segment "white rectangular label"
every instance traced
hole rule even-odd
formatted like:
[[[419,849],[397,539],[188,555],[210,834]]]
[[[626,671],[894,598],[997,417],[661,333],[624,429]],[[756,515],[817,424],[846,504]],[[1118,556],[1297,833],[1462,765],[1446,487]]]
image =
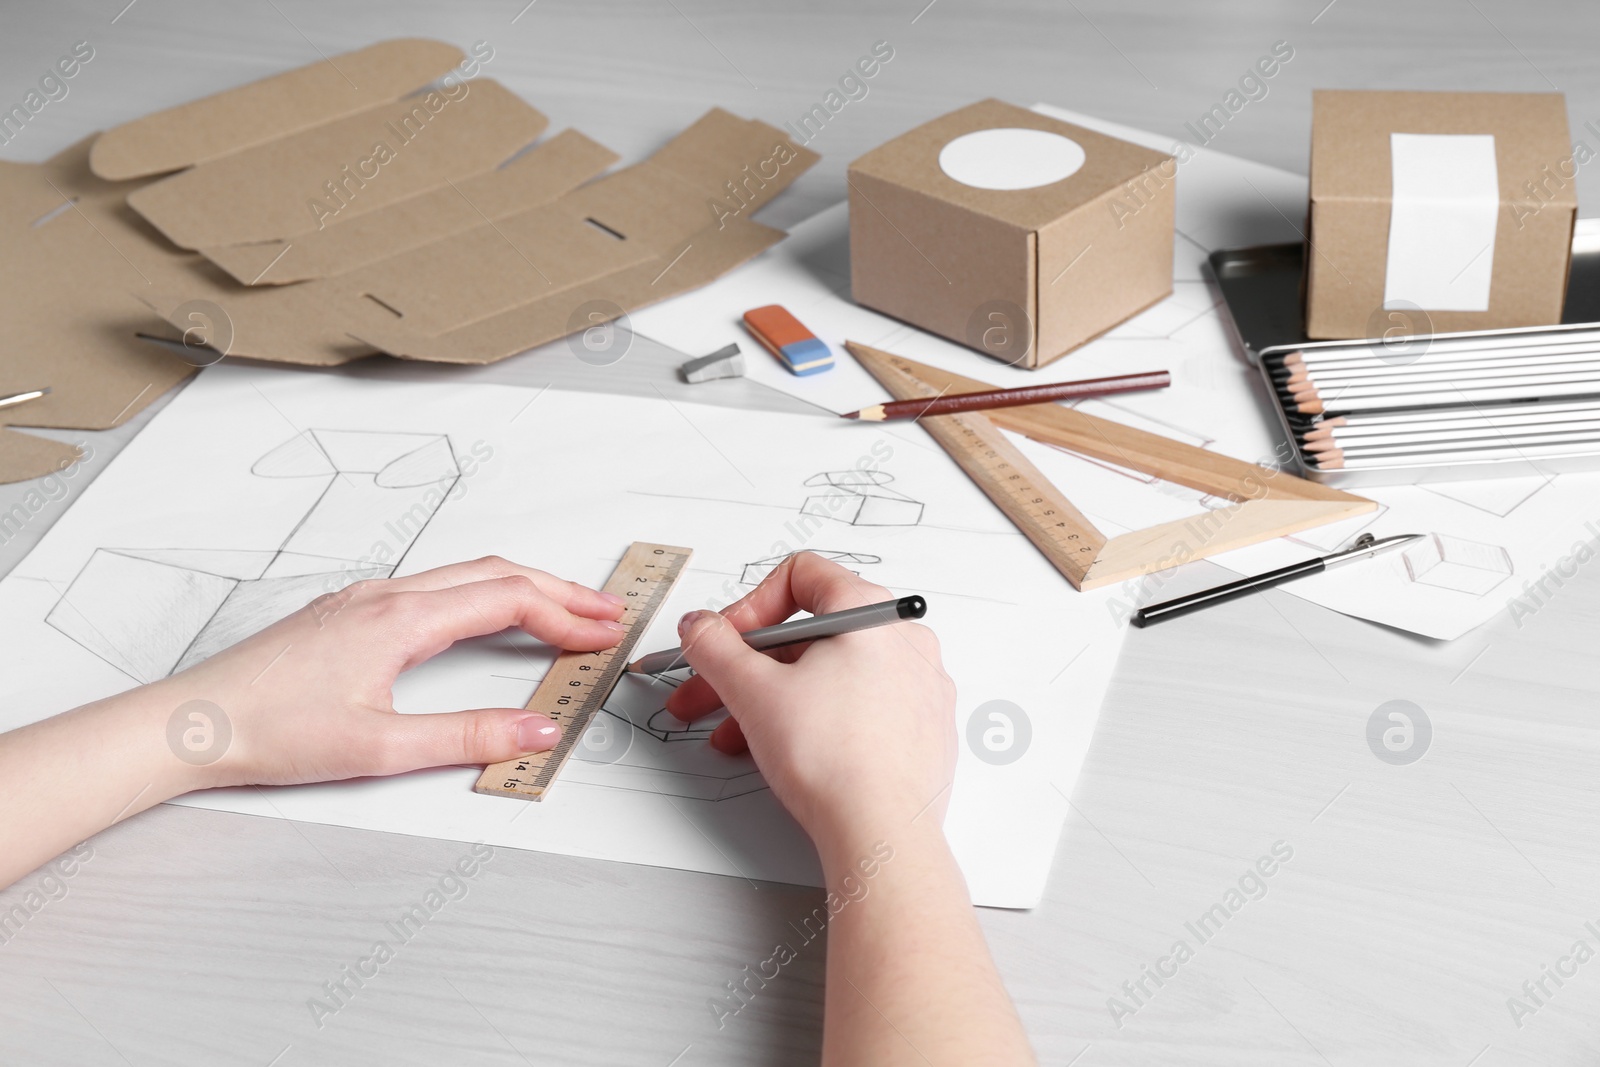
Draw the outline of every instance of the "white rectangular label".
[[[1489,307],[1496,229],[1500,200],[1494,136],[1391,133],[1392,199],[1385,283],[1385,308],[1413,306],[1437,311],[1486,311]]]

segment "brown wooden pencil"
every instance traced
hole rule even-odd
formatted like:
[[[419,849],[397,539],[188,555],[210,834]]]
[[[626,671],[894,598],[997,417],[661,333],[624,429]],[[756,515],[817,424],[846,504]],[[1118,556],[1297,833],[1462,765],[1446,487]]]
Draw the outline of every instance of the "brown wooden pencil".
[[[866,421],[883,421],[1052,402],[1064,399],[1082,399],[1166,387],[1172,382],[1168,371],[1156,371],[1085,380],[947,395],[932,399],[918,399],[888,402],[845,414],[841,417]]]

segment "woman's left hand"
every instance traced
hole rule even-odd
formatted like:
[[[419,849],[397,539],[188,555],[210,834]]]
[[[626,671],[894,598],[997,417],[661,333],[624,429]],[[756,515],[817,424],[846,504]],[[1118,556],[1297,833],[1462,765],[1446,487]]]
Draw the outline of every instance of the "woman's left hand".
[[[623,634],[621,599],[496,557],[488,557],[399,578],[362,581],[326,596],[188,670],[150,686],[145,695],[175,709],[189,701],[206,701],[225,713],[231,734],[226,752],[204,768],[200,785],[289,784],[391,774],[437,765],[498,762],[552,747],[560,731],[547,717],[519,708],[483,708],[440,714],[396,714],[390,692],[398,675],[465,639],[513,627],[562,649],[592,651],[612,647]]]

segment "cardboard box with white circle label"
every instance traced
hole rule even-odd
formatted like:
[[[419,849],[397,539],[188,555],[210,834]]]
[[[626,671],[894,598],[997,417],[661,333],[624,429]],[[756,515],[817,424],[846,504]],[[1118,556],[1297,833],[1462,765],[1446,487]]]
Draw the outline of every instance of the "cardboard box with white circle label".
[[[1014,365],[1036,367],[1049,363],[1171,293],[1176,164],[1172,157],[996,100],[986,100],[930,121],[856,159],[849,168],[852,295],[860,303]]]

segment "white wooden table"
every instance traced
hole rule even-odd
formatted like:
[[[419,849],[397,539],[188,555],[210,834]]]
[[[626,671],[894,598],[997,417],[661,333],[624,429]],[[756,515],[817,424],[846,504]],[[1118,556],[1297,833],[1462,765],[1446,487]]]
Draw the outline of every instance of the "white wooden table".
[[[1600,953],[1600,862],[1595,845],[1600,564],[1583,567],[1534,618],[1497,621],[1449,646],[1412,638],[1273,593],[1130,635],[1081,781],[1045,905],[1029,913],[984,912],[992,947],[1044,1060],[1056,1064],[1593,1064],[1600,1055],[1600,962],[1569,959],[1575,940]],[[97,837],[60,892],[0,947],[0,1062],[23,1064],[678,1064],[814,1062],[820,1042],[822,953],[802,958],[723,1031],[705,1004],[818,902],[814,890],[506,850],[320,1028],[308,1005],[467,849],[458,844],[163,806]],[[1179,4],[946,0],[879,3],[542,2],[333,4],[286,0],[241,5],[113,0],[0,11],[0,101],[9,105],[73,41],[90,40],[96,60],[0,157],[36,161],[98,128],[384,37],[413,34],[495,46],[489,71],[553,116],[638,159],[712,103],[780,124],[806,111],[875,40],[891,41],[895,59],[813,144],[826,158],[764,217],[783,226],[843,197],[843,167],[863,150],[924,119],[982,96],[1057,104],[1176,136],[1279,39],[1296,49],[1286,70],[1215,139],[1217,149],[1303,171],[1311,87],[1562,89],[1577,136],[1600,148],[1585,120],[1600,122],[1600,10],[1590,4],[1447,0]],[[1435,730],[1428,755],[1408,767],[1377,760],[1365,741],[1370,713],[1393,698],[1423,707]],[[1204,944],[1189,929],[1277,844],[1293,856]],[[575,368],[533,355],[484,373],[502,380],[588,385]],[[1506,1004],[1548,966],[1575,970],[1517,1021]],[[629,360],[636,388],[667,379],[670,352]],[[10,569],[45,523],[0,548],[0,569]],[[1577,177],[1590,214],[1600,202],[1600,167]],[[35,874],[0,895],[0,913],[41,885]],[[108,457],[144,420],[95,438]],[[782,398],[739,391],[728,402],[786,405]],[[521,962],[492,973],[483,961],[510,950]],[[0,486],[0,511],[22,490]],[[1182,580],[1206,583],[1204,563]]]

